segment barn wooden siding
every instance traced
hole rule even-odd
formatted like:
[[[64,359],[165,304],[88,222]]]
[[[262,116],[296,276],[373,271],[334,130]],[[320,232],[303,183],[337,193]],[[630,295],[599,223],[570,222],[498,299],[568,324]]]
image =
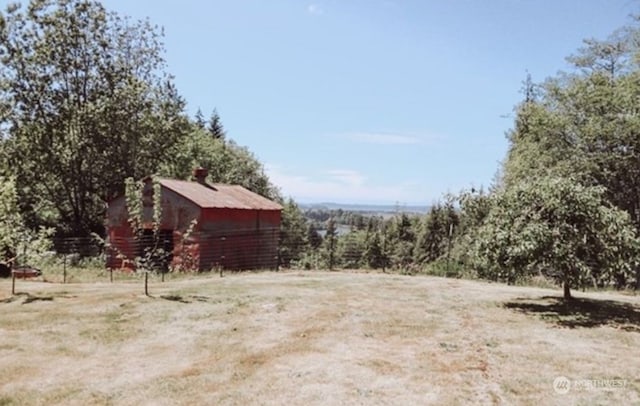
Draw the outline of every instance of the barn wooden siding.
[[[278,204],[237,185],[208,184],[202,179],[192,182],[160,178],[162,211],[160,228],[164,243],[170,248],[169,265],[178,269],[189,270],[208,270],[219,267],[226,269],[271,269],[276,268],[282,207]],[[107,268],[134,268],[134,257],[139,254],[142,242],[135,234],[129,225],[125,197],[121,196],[110,202],[107,211],[107,233],[111,248],[108,252]],[[151,178],[148,178],[143,189],[143,228],[153,229],[153,194]],[[186,234],[194,219],[197,223],[190,235]]]

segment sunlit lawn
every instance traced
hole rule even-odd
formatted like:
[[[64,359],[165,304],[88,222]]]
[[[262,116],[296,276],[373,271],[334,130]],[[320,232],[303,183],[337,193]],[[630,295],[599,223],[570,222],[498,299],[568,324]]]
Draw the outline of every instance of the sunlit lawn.
[[[11,404],[466,404],[631,404],[640,402],[639,363],[635,355],[640,347],[640,297],[610,293],[574,293],[579,299],[568,305],[559,298],[561,291],[431,277],[390,275],[378,273],[298,272],[228,274],[222,279],[216,274],[170,276],[165,283],[152,276],[149,297],[144,296],[141,275],[116,274],[112,284],[108,273],[97,269],[91,283],[56,283],[37,281],[17,281],[17,295],[12,297],[10,280],[0,281],[0,405]],[[567,394],[556,393],[552,382],[562,375],[574,385]],[[586,380],[599,380],[625,387],[584,387]],[[86,277],[69,272],[67,281]],[[44,275],[45,280],[59,282],[57,277]]]

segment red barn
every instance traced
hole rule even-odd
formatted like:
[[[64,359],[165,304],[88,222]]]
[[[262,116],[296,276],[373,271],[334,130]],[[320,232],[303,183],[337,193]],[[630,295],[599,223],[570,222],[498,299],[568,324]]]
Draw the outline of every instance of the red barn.
[[[107,268],[133,268],[133,260],[152,244],[163,247],[165,265],[184,270],[208,270],[218,267],[226,269],[259,269],[276,268],[282,206],[270,200],[237,185],[209,184],[205,182],[207,170],[198,169],[194,171],[195,181],[185,181],[159,178],[162,208],[158,239],[144,238],[153,235],[153,186],[151,178],[146,178],[143,190],[143,226],[136,237],[128,221],[129,217],[124,196],[118,197],[109,203],[107,211],[107,231],[110,249],[108,253]]]

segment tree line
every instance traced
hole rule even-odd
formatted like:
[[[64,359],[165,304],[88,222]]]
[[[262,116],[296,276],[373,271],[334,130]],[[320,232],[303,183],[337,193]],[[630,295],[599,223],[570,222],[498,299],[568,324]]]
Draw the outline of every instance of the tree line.
[[[568,57],[573,69],[536,83],[528,75],[523,84],[523,101],[516,106],[514,127],[507,134],[509,149],[496,179],[487,191],[467,190],[433,208],[427,215],[420,217],[401,215],[340,237],[333,236],[330,223],[316,261],[344,267],[394,267],[406,269],[446,265],[446,269],[455,269],[483,278],[511,283],[537,275],[552,279],[563,286],[565,298],[571,298],[571,289],[591,286],[640,287],[640,108],[640,30],[635,20],[631,25],[619,29],[604,40],[587,39],[577,53]],[[306,260],[310,255],[304,250],[291,258]]]
[[[285,203],[283,213],[283,235],[280,259],[283,265],[309,269],[316,268],[367,268],[406,271],[414,270],[442,258],[451,248],[460,223],[460,212],[455,208],[455,200],[451,197],[444,202],[432,205],[428,213],[422,216],[413,214],[399,213],[389,218],[373,215],[365,215],[344,210],[326,211],[315,210],[303,212],[291,198]],[[350,232],[341,235],[337,232],[337,225],[345,225],[350,227]]]
[[[562,283],[567,299],[571,289],[592,285],[626,287],[640,285],[640,33],[636,20],[603,40],[590,39],[569,59],[572,69],[535,83],[530,76],[524,81],[522,101],[515,107],[515,123],[507,135],[510,147],[494,183],[487,191],[470,190],[445,197],[424,216],[399,214],[389,219],[358,217],[343,213],[353,232],[339,236],[334,215],[309,223],[293,200],[284,201],[264,172],[263,166],[247,148],[239,146],[227,135],[216,110],[207,121],[201,111],[190,117],[165,63],[162,30],[147,20],[135,21],[108,10],[96,0],[32,0],[24,7],[11,3],[0,15],[0,212],[2,251],[10,250],[19,241],[43,241],[51,237],[104,235],[105,202],[125,192],[125,178],[139,179],[151,174],[187,180],[195,166],[209,167],[210,181],[239,184],[284,204],[280,259],[284,266],[398,269],[404,271],[431,267],[511,283],[538,274]]]

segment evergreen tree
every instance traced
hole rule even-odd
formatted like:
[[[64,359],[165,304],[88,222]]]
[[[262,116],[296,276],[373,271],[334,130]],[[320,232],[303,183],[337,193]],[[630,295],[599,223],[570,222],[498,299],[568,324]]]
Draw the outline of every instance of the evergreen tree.
[[[406,268],[412,263],[415,240],[414,226],[409,216],[406,213],[402,213],[394,218],[393,223],[387,244],[391,254],[391,261],[393,266],[397,268]]]
[[[307,239],[309,246],[312,250],[317,250],[321,245],[323,240],[322,237],[314,225],[310,223],[307,228]]]
[[[216,108],[214,109],[209,120],[208,130],[211,136],[215,139],[221,140],[225,140],[226,136],[226,131],[225,131],[219,115]]]
[[[203,114],[200,108],[199,107],[195,115],[194,119],[196,127],[200,129],[205,129],[206,125]]]
[[[434,261],[444,254],[446,246],[446,241],[448,237],[447,232],[447,220],[445,211],[439,203],[432,205],[428,214],[424,216],[419,226],[414,256],[415,262],[421,264]]]
[[[324,238],[324,249],[327,260],[328,269],[333,270],[335,264],[337,244],[337,231],[335,222],[333,218],[330,218],[326,224],[326,232]]]
[[[365,234],[360,231],[353,231],[339,238],[338,243],[337,256],[342,267],[350,269],[359,269],[362,265],[362,259],[365,249]]]
[[[382,248],[381,241],[380,233],[378,231],[374,231],[367,240],[364,255],[364,260],[367,266],[374,269],[384,268],[385,264],[385,261]]]

